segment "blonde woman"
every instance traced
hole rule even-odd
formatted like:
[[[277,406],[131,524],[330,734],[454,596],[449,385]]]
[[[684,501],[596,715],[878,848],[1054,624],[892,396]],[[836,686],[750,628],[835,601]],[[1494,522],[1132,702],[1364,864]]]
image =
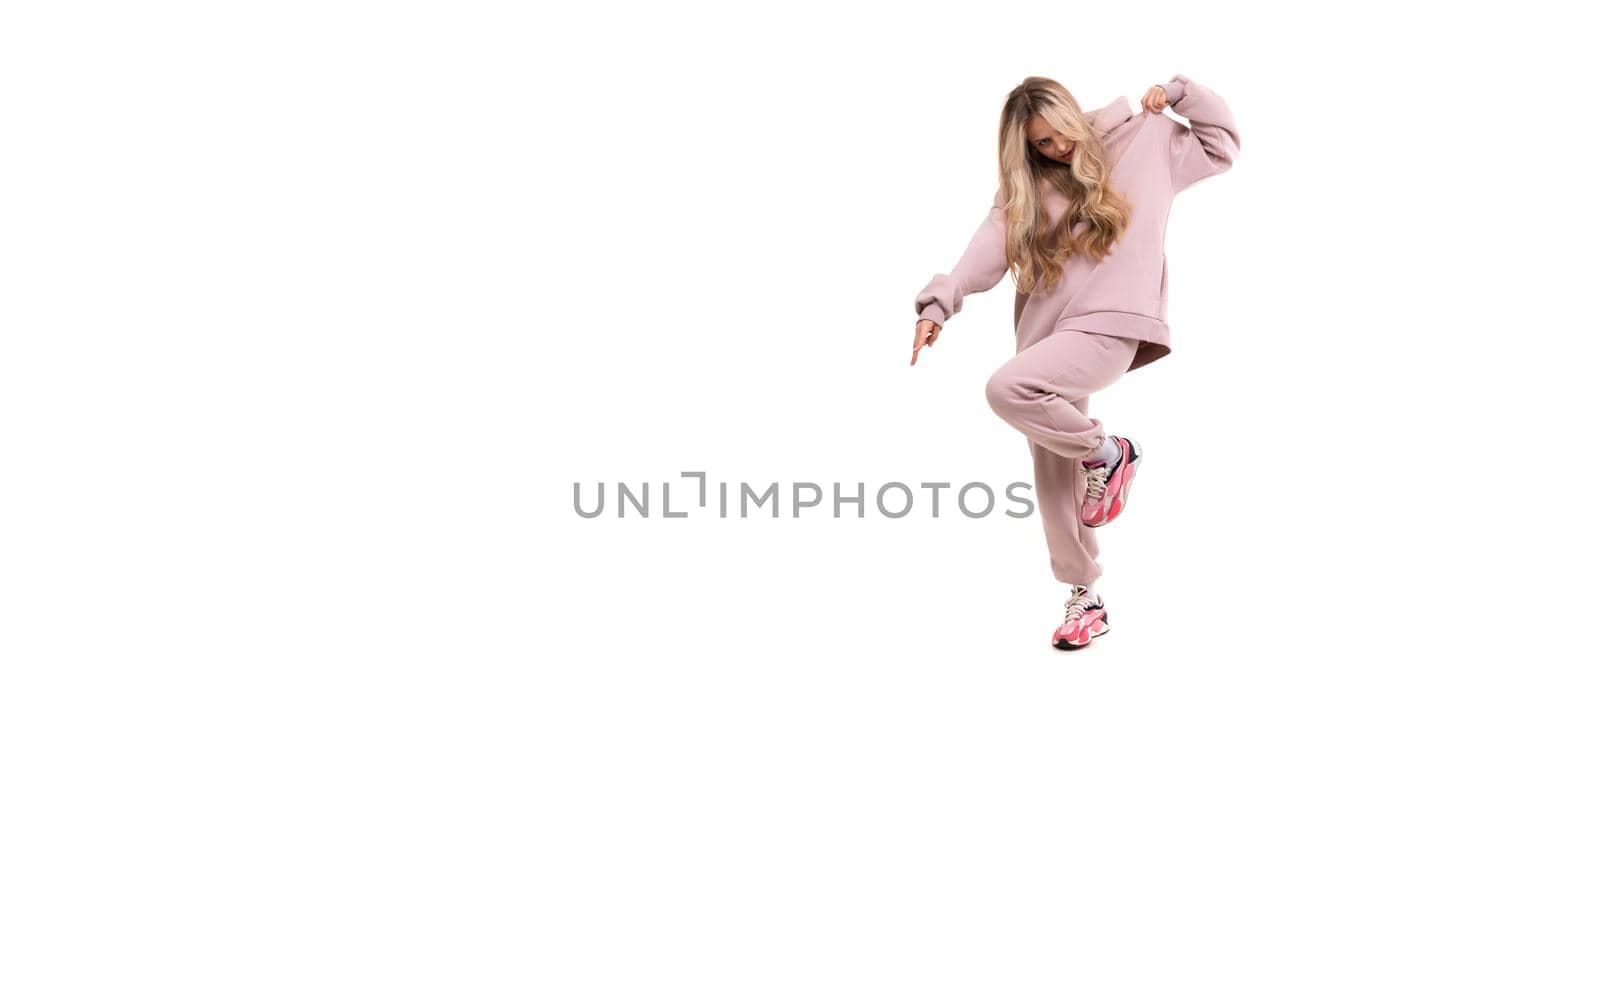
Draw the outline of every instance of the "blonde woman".
[[[999,125],[999,188],[987,215],[951,273],[935,276],[917,296],[912,366],[923,347],[932,347],[948,318],[959,312],[965,295],[990,289],[1009,271],[1015,280],[1016,355],[990,376],[986,391],[991,408],[1027,438],[1034,462],[1035,484],[1053,575],[1070,586],[1065,617],[1051,637],[1059,649],[1082,648],[1109,630],[1104,600],[1093,587],[1101,573],[1095,529],[1117,519],[1126,507],[1143,451],[1132,439],[1107,432],[1100,420],[1087,416],[1088,398],[1129,372],[1170,353],[1164,232],[1173,195],[1201,179],[1230,169],[1240,147],[1239,133],[1230,110],[1218,95],[1181,74],[1146,91],[1138,114],[1124,96],[1086,114],[1069,91],[1050,78],[1028,77],[1007,96]],[[1187,125],[1160,112],[1168,107],[1189,120]]]

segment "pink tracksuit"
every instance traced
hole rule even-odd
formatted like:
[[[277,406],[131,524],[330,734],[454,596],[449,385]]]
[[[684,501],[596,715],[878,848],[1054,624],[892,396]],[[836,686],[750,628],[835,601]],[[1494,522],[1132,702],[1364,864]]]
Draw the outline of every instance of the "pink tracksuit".
[[[1078,520],[1086,483],[1076,463],[1096,450],[1106,434],[1102,422],[1087,415],[1087,397],[1133,370],[1170,353],[1164,233],[1172,199],[1178,191],[1231,167],[1239,149],[1239,134],[1229,107],[1214,93],[1180,74],[1164,85],[1170,108],[1190,121],[1187,126],[1161,113],[1138,112],[1124,96],[1086,114],[1104,143],[1112,165],[1107,182],[1133,204],[1129,225],[1104,261],[1077,253],[1067,260],[1060,281],[1048,291],[1016,295],[1014,315],[1017,354],[993,374],[986,389],[991,407],[1027,437],[1035,466],[1035,483],[1054,576],[1062,582],[1087,584],[1101,575],[1095,531]],[[918,316],[941,325],[960,310],[966,294],[992,289],[1006,273],[1004,205],[999,194],[953,270],[934,277],[915,299]],[[1049,222],[1058,221],[1067,205],[1064,196],[1046,184],[1043,203]]]

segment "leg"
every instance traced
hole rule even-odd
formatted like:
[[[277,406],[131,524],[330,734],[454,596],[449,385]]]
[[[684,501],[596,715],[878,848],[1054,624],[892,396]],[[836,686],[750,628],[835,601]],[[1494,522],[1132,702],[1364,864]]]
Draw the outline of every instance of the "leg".
[[[988,381],[985,394],[996,413],[1023,433],[1029,440],[1064,459],[1075,460],[1094,454],[1106,436],[1102,423],[1089,417],[1074,403],[1115,382],[1127,370],[1139,342],[1078,331],[1060,331],[1025,348],[999,368]]]
[[[1036,495],[1049,553],[1051,570],[1057,580],[1064,583],[1090,584],[1103,573],[1098,560],[1097,530],[1080,522],[1087,481],[1078,469],[1078,459],[1064,458],[1030,440],[1029,447],[1033,457]],[[1088,397],[1073,401],[1073,407],[1099,429],[1104,429],[1099,420],[1087,417]]]

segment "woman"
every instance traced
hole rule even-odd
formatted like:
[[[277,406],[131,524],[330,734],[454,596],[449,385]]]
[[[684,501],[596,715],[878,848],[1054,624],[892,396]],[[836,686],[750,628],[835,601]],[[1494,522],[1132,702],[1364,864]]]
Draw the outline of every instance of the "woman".
[[[1101,573],[1094,529],[1120,517],[1143,453],[1129,438],[1110,434],[1087,411],[1088,397],[1133,370],[1170,353],[1164,232],[1173,195],[1201,179],[1228,170],[1239,150],[1239,133],[1229,108],[1216,94],[1180,74],[1144,93],[1141,113],[1134,112],[1125,96],[1085,114],[1065,87],[1045,77],[1027,77],[1005,100],[999,131],[1000,186],[988,214],[952,272],[936,276],[918,295],[912,365],[922,347],[934,344],[947,319],[960,311],[965,295],[990,289],[1010,270],[1017,286],[1014,316],[1018,352],[987,381],[991,408],[1026,436],[1033,458],[1038,499],[1054,576],[1070,586],[1065,619],[1051,636],[1054,647],[1076,650],[1109,630],[1104,602],[1093,586]],[[1188,126],[1160,112],[1167,106],[1190,121]]]

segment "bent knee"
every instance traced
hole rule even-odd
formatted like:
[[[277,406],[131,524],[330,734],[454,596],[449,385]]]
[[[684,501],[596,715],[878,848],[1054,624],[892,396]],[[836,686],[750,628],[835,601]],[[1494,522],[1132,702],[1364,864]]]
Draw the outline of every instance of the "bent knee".
[[[1007,366],[1003,366],[991,375],[986,384],[985,393],[988,404],[994,412],[1003,418],[1008,418],[1014,413],[1020,393],[1020,382]]]
[[[1001,368],[992,375],[984,386],[984,399],[989,400],[989,408],[1002,416],[1007,416],[1016,401],[1016,380],[1006,373],[1005,368]]]

